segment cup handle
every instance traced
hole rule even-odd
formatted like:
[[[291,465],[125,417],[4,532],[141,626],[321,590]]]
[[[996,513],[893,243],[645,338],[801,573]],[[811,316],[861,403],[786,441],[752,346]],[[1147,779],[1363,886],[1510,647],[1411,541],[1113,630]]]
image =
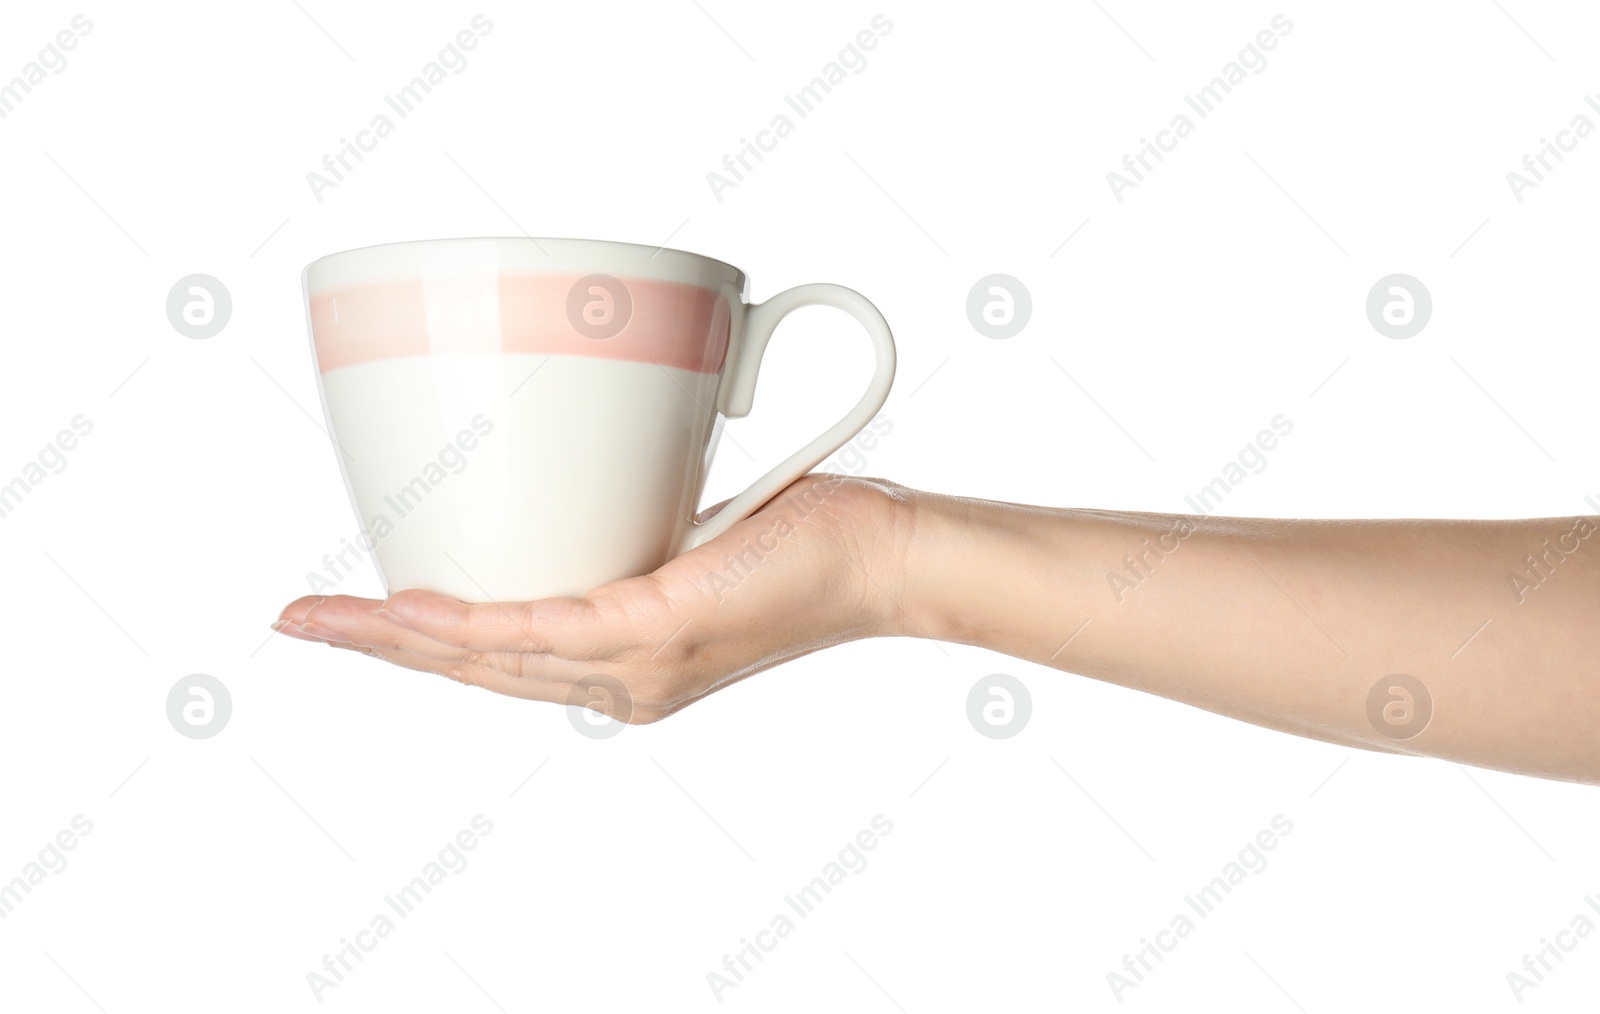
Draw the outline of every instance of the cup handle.
[[[674,555],[694,548],[714,538],[748,516],[843,445],[871,421],[886,401],[895,374],[896,356],[891,330],[879,310],[860,293],[837,284],[817,283],[794,287],[746,309],[744,339],[724,381],[720,410],[728,418],[744,417],[751,411],[757,377],[765,349],[780,321],[793,310],[806,305],[824,305],[841,309],[852,315],[865,329],[872,342],[876,358],[874,374],[861,400],[837,423],[754,482],[705,523],[692,523]]]

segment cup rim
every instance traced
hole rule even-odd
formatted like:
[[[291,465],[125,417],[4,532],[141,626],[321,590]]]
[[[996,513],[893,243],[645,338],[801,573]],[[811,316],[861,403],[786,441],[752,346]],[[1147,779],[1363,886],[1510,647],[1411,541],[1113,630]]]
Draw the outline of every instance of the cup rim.
[[[733,264],[711,256],[679,248],[660,246],[654,247],[633,242],[585,237],[537,237],[526,235],[505,236],[479,235],[393,241],[348,248],[323,254],[306,263],[301,272],[303,278],[308,276],[311,269],[322,262],[347,255],[383,249],[462,243],[532,242],[537,246],[543,244],[588,244],[630,248],[637,252],[647,252],[652,259],[664,255],[674,258],[684,258],[716,265],[732,273],[742,288],[748,278],[747,273]]]

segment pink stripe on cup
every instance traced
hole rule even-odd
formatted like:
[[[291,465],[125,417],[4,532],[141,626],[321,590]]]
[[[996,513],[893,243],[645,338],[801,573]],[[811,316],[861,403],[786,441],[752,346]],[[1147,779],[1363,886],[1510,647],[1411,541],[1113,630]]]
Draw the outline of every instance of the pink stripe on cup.
[[[453,353],[521,353],[578,356],[659,364],[707,374],[721,371],[729,342],[730,314],[726,295],[699,286],[666,281],[598,275],[488,274],[461,278],[386,282],[321,291],[310,297],[311,326],[320,373],[383,359]]]

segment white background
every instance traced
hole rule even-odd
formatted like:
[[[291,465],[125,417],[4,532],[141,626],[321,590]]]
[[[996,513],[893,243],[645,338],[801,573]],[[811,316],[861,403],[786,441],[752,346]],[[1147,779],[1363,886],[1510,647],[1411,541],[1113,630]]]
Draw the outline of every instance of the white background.
[[[872,297],[897,331],[901,370],[868,471],[924,488],[1042,504],[1176,511],[1279,412],[1296,428],[1223,509],[1257,516],[1569,516],[1593,511],[1594,229],[1600,139],[1587,138],[1519,203],[1505,175],[1586,107],[1600,17],[1577,3],[1137,6],[1128,2],[875,7],[843,2],[474,5],[271,3],[9,7],[0,18],[0,81],[22,70],[81,9],[94,29],[0,124],[5,349],[0,482],[9,481],[79,412],[95,430],[0,526],[9,648],[3,711],[0,881],[17,875],[79,813],[94,829],[0,924],[0,1008],[19,1010],[756,1010],[1185,1009],[1207,1001],[1258,1011],[1570,1009],[1600,988],[1598,933],[1517,1002],[1506,976],[1600,895],[1594,789],[1308,742],[982,651],[915,640],[858,643],[811,656],[729,689],[664,722],[598,742],[576,734],[564,709],[511,700],[268,633],[267,625],[356,527],[317,408],[298,273],[316,255],[373,242],[454,235],[572,235],[687,247],[745,267],[757,301],[802,281],[839,281]],[[728,497],[843,411],[866,381],[866,344],[835,310],[795,315],[770,350],[752,417],[732,425],[706,502]],[[454,874],[319,1003],[306,977],[480,812],[495,828]],[[1293,32],[1142,184],[1115,200],[1105,176],[1282,12]],[[482,11],[495,25],[470,58],[320,203],[305,179]],[[1117,998],[1106,977],[1280,813],[1294,831],[1142,984]],[[705,178],[883,11],[894,25],[867,60],[720,202]],[[894,827],[853,874],[718,1003],[706,978],[879,813]],[[1032,721],[1012,740],[982,738],[966,720],[967,690],[993,671],[1019,676],[1033,692]],[[230,324],[209,341],[180,337],[164,315],[167,289],[194,271],[221,278],[235,301]],[[1414,274],[1432,291],[1433,319],[1414,339],[1386,339],[1366,321],[1366,291],[1391,272]],[[175,680],[212,673],[232,691],[232,722],[209,741],[178,736],[164,713]],[[1014,339],[981,337],[964,312],[972,283],[1002,271],[1032,292],[1033,318]],[[340,590],[378,592],[366,568]]]

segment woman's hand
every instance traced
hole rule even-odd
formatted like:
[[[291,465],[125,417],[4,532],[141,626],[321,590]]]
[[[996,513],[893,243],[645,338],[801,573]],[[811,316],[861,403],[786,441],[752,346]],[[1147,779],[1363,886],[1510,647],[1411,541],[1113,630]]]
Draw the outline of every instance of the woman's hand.
[[[830,645],[894,631],[900,595],[897,564],[907,525],[902,488],[884,481],[811,473],[719,537],[668,562],[653,574],[612,582],[581,598],[473,605],[426,591],[401,591],[382,602],[345,596],[309,596],[289,604],[273,628],[291,636],[320,641],[508,695],[551,702],[587,705],[632,725],[656,721],[733,682]]]
[[[1271,520],[1038,507],[924,493],[879,480],[811,474],[725,534],[646,576],[615,582],[581,598],[476,606],[421,592],[400,592],[385,603],[342,597],[301,599],[286,610],[279,629],[512,695],[589,706],[631,724],[655,721],[731,682],[832,644],[875,635],[914,635],[967,644],[1148,692],[1274,729],[1377,751],[1431,756],[1508,771],[1600,784],[1600,670],[1600,518],[1489,520]]]

